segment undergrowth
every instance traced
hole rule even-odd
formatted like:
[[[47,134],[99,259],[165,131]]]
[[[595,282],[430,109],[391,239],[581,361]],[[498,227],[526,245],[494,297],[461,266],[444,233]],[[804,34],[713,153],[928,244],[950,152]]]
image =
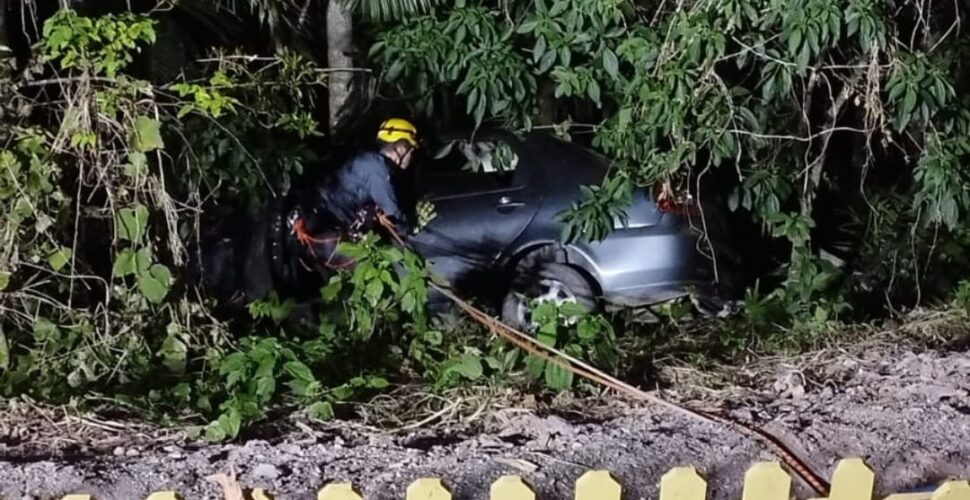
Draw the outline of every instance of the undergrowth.
[[[35,52],[22,64],[0,54],[0,329],[0,395],[25,394],[51,402],[106,398],[162,421],[195,424],[212,441],[236,438],[246,426],[281,408],[323,420],[354,415],[357,403],[410,383],[438,392],[469,384],[498,388],[520,383],[547,394],[589,389],[561,367],[521,353],[473,323],[428,314],[429,274],[422,259],[373,235],[339,248],[358,263],[331,276],[308,305],[278,292],[233,312],[203,292],[191,272],[203,239],[202,214],[230,205],[254,214],[321,165],[329,151],[319,123],[329,72],[295,42],[249,40],[258,53],[221,48],[179,59],[170,27],[183,5],[164,3],[151,10],[88,16],[66,8],[45,19]],[[970,117],[958,86],[965,46],[937,41],[938,53],[891,43],[886,29],[898,27],[871,2],[852,0],[845,18],[831,0],[815,0],[790,13],[778,1],[712,3],[647,20],[623,1],[591,6],[557,0],[550,9],[527,2],[502,12],[477,1],[388,26],[377,23],[368,62],[388,68],[375,92],[413,88],[421,110],[431,113],[439,93],[477,126],[490,117],[507,125],[530,127],[542,91],[571,104],[561,114],[597,109],[594,144],[621,161],[602,187],[584,187],[584,200],[565,214],[568,239],[605,237],[636,185],[662,180],[682,185],[705,161],[736,174],[725,204],[760,225],[762,236],[787,244],[772,286],[749,286],[743,315],[691,329],[685,303],[664,305],[660,324],[646,327],[582,310],[574,304],[536,304],[532,315],[538,340],[636,382],[648,382],[652,358],[672,354],[704,363],[743,360],[748,353],[791,353],[813,348],[865,312],[931,298],[970,311],[970,284],[958,275],[969,267],[970,235],[961,224],[968,205],[965,164]],[[829,139],[844,113],[866,127],[852,175],[830,173]],[[859,189],[873,161],[876,142],[894,145],[913,172],[885,174],[880,185]],[[814,215],[824,185],[849,200],[843,223],[826,229]],[[818,247],[821,231],[851,234],[849,265],[824,258]],[[162,65],[178,59],[175,79],[159,79],[151,64]],[[808,108],[825,93],[832,97],[821,112]],[[473,57],[476,42],[492,47],[487,57]],[[558,17],[575,10],[567,27]]]

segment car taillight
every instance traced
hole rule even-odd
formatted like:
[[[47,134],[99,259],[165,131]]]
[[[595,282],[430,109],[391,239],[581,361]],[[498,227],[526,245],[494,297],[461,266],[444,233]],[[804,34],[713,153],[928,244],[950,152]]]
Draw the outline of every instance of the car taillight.
[[[696,210],[692,196],[688,193],[678,193],[673,191],[669,184],[663,183],[654,186],[654,197],[659,210],[664,213],[681,214],[691,213]]]

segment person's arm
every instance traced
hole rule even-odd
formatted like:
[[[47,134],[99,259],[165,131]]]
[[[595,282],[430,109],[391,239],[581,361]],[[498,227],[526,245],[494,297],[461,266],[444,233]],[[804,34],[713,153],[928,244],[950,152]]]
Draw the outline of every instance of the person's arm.
[[[388,170],[382,158],[374,156],[372,160],[367,162],[367,182],[371,198],[375,205],[386,215],[392,218],[396,224],[399,232],[406,233],[409,229],[405,215],[400,208]]]

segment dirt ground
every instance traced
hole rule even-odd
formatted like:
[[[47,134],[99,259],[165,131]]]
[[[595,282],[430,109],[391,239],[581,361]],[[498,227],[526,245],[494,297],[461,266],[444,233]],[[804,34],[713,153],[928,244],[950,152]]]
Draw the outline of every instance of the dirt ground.
[[[244,487],[262,486],[280,498],[314,498],[319,487],[334,480],[356,482],[369,499],[402,499],[408,482],[427,475],[446,479],[458,499],[486,499],[490,483],[503,474],[519,473],[537,488],[540,498],[571,498],[574,481],[587,469],[608,468],[621,480],[628,499],[655,498],[660,476],[674,466],[695,465],[708,480],[714,498],[738,498],[745,470],[755,461],[773,458],[763,447],[729,430],[650,408],[613,404],[607,418],[587,421],[511,408],[478,414],[475,425],[421,426],[410,432],[390,433],[364,429],[348,424],[322,429],[309,427],[238,444],[211,446],[189,444],[173,436],[151,445],[138,437],[143,429],[115,437],[123,444],[101,452],[79,449],[49,453],[23,442],[0,449],[0,495],[4,498],[53,498],[69,492],[90,493],[103,500],[144,498],[151,490],[177,490],[187,498],[220,498],[217,486],[204,478],[211,474],[236,470]],[[869,352],[865,355],[831,354],[793,368],[790,362],[778,362],[755,386],[669,393],[671,398],[692,399],[702,394],[707,408],[716,407],[771,430],[828,478],[839,457],[862,457],[876,470],[879,493],[892,493],[950,478],[970,479],[970,357],[958,351],[915,353],[900,347]],[[812,494],[796,481],[796,496],[807,499]],[[97,425],[106,433],[125,434],[106,423]]]

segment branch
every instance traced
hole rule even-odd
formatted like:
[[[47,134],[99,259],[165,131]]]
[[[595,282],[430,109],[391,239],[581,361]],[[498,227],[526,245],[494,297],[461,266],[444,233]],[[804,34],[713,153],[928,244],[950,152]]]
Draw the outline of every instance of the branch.
[[[819,153],[807,168],[808,176],[803,194],[801,208],[801,214],[807,217],[811,215],[813,202],[816,195],[831,138],[836,128],[835,125],[844,105],[854,93],[856,85],[866,72],[857,71],[844,85],[841,91],[830,107],[828,113],[828,121],[826,131],[822,136],[823,140],[821,149]]]
[[[35,80],[21,83],[17,87],[17,89],[23,88],[44,86],[51,85],[59,85],[71,83],[89,83],[93,82],[98,83],[116,83],[117,79],[102,77],[80,76],[78,77],[66,77]]]
[[[760,139],[773,140],[788,140],[800,142],[810,142],[818,138],[834,132],[838,132],[842,131],[860,133],[868,133],[870,130],[851,127],[839,126],[841,127],[830,127],[816,133],[806,136],[769,134],[762,134],[740,129],[728,129],[727,132],[739,135],[749,136]]]

